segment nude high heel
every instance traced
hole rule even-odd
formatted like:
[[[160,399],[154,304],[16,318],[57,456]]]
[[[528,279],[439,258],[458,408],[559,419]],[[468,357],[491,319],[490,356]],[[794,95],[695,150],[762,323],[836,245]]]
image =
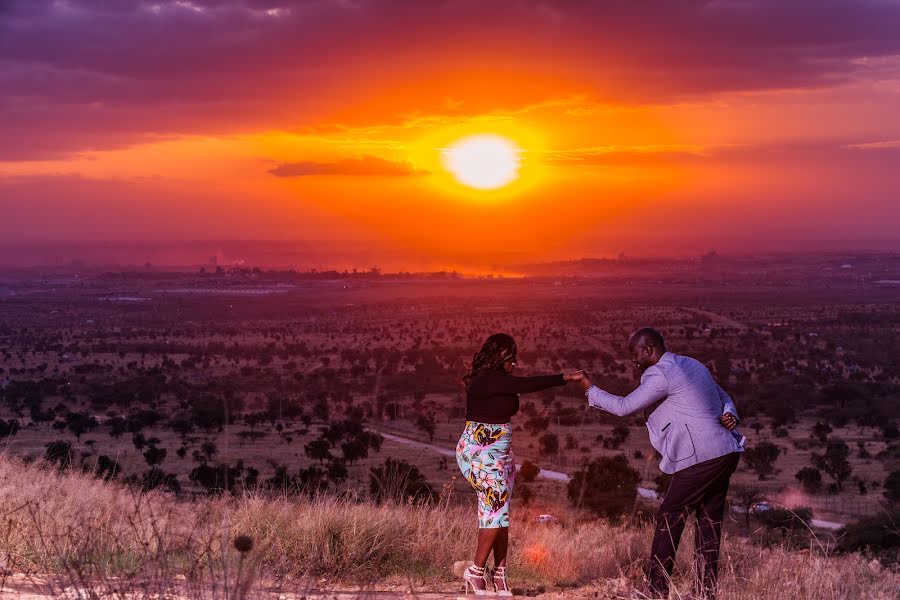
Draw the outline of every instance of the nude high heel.
[[[478,567],[473,564],[468,567],[464,573],[463,577],[465,584],[465,594],[468,595],[470,585],[475,596],[494,595],[488,592],[489,581],[484,567]]]
[[[498,596],[510,597],[514,595],[509,588],[507,583],[505,574],[506,568],[505,566],[495,566],[493,572],[492,581],[495,593]]]

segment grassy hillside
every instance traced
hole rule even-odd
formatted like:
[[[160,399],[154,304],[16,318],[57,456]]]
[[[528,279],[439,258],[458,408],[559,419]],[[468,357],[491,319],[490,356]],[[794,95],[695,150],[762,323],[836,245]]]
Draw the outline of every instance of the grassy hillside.
[[[403,584],[417,590],[457,591],[453,562],[470,558],[475,511],[447,506],[375,505],[365,499],[241,497],[179,501],[160,492],[141,493],[119,484],[8,457],[0,457],[1,562],[20,579],[28,579],[53,597],[67,588],[96,591],[100,595],[126,592],[174,594],[176,589],[188,597],[207,597],[283,585],[281,589],[302,590],[340,586],[388,587]],[[524,521],[520,510],[512,526],[511,580],[524,592],[563,592],[568,596],[586,595],[604,597],[636,580],[651,537],[646,525],[612,525],[599,521],[542,525]],[[763,548],[734,536],[725,538],[722,574],[722,599],[782,599],[895,598],[900,576],[861,556],[829,556],[814,543],[809,549]],[[684,545],[676,588],[686,590],[689,572],[689,548]],[[250,536],[253,548],[244,554],[235,549],[235,537]]]

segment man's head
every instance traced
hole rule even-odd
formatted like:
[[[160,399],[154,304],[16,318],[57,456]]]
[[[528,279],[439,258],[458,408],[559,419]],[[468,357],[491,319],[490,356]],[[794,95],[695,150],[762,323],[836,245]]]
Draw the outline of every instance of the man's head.
[[[632,357],[632,360],[636,367],[642,372],[659,361],[663,354],[666,352],[665,345],[662,335],[656,330],[650,327],[646,327],[638,330],[630,336],[628,343],[628,349]]]

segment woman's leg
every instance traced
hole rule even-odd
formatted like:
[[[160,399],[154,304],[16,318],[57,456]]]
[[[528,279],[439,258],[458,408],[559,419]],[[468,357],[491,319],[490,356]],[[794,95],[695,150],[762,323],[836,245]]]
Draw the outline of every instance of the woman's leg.
[[[509,527],[500,527],[493,543],[494,566],[499,567],[505,567],[507,562],[508,547],[509,541]]]
[[[495,565],[497,560],[497,556],[495,548],[496,541],[500,536],[500,531],[506,531],[506,528],[479,528],[476,552],[474,562],[477,567],[484,567],[492,550],[495,550]]]

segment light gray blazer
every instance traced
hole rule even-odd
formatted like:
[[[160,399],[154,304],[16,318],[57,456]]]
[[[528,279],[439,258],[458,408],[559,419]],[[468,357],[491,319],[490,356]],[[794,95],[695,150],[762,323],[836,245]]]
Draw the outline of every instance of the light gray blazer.
[[[714,380],[708,369],[697,360],[667,351],[656,365],[649,367],[642,375],[640,386],[626,397],[618,396],[592,386],[586,393],[590,406],[621,416],[632,414],[659,401],[665,399],[649,416],[646,424],[652,445],[662,456],[659,467],[663,472],[671,474],[698,463],[743,450],[744,438],[736,429],[730,431],[720,424],[719,417],[726,412],[739,416],[731,399]]]

